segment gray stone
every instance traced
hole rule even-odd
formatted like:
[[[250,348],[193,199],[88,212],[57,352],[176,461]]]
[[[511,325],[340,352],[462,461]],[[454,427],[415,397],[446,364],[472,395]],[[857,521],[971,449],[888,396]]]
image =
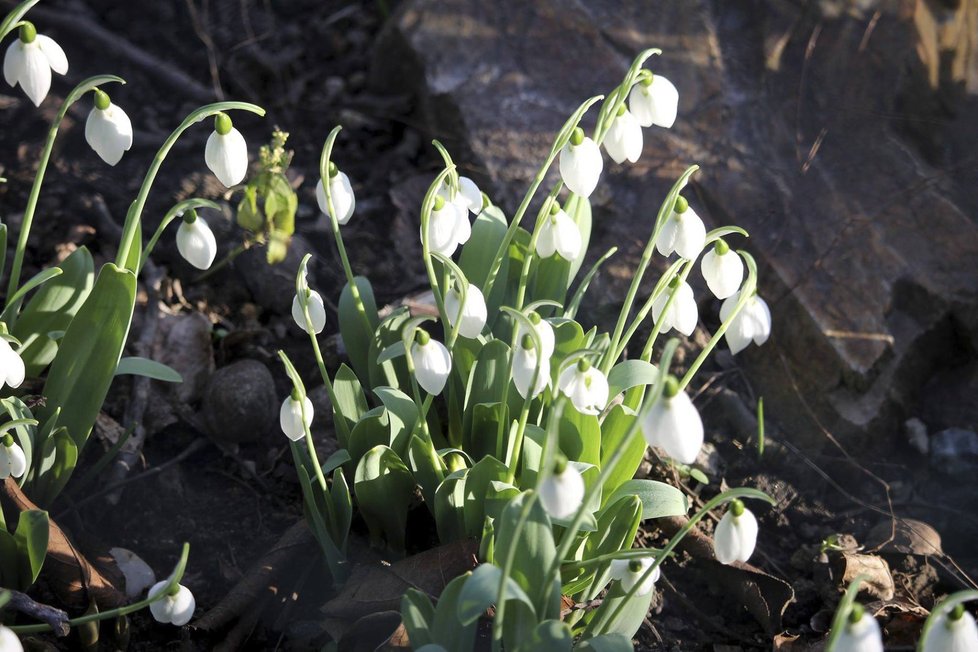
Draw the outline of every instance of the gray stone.
[[[266,259],[266,249],[262,247],[253,247],[243,253],[235,260],[234,267],[244,282],[256,304],[267,310],[280,314],[290,314],[293,298],[295,294],[295,278],[299,264],[304,255],[314,251],[311,245],[301,234],[293,234],[285,260],[275,265],[269,265]],[[315,287],[315,269],[311,268],[309,275],[310,284]]]
[[[978,435],[974,431],[952,428],[936,433],[931,439],[931,465],[936,469],[947,474],[962,477],[973,478],[978,469]]]
[[[172,385],[175,397],[180,403],[191,404],[199,401],[215,366],[212,339],[212,325],[206,316],[197,312],[178,315],[162,315],[160,325],[161,337],[156,347],[154,358],[176,370],[181,376],[184,382]]]
[[[891,444],[887,439],[854,436],[873,432],[888,437],[905,417],[904,406],[965,342],[978,342],[978,266],[978,225],[977,167],[968,164],[977,136],[978,59],[967,21],[978,0],[964,0],[953,7],[929,0],[880,4],[824,2],[815,7],[772,0],[744,3],[673,0],[654,4],[609,2],[567,3],[556,0],[413,0],[402,3],[378,45],[371,82],[388,90],[419,91],[418,106],[429,126],[510,216],[550,145],[554,133],[583,98],[612,89],[636,53],[652,45],[663,50],[648,66],[673,81],[680,91],[680,115],[673,130],[645,130],[645,155],[636,165],[621,167],[607,159],[603,183],[592,198],[595,208],[592,257],[614,244],[623,246],[617,263],[634,262],[650,218],[679,172],[693,162],[703,167],[686,194],[710,226],[737,223],[752,233],[748,247],[760,261],[760,291],[774,310],[774,334],[767,346],[738,355],[767,404],[768,413],[810,446],[825,443],[823,427],[856,446]],[[608,290],[623,293],[621,282]]]
[[[276,396],[274,380],[266,365],[254,360],[239,360],[216,371],[211,378],[204,395],[203,406],[203,418],[213,436],[222,441],[230,443],[241,443],[255,441],[266,435],[275,421],[280,403]]]

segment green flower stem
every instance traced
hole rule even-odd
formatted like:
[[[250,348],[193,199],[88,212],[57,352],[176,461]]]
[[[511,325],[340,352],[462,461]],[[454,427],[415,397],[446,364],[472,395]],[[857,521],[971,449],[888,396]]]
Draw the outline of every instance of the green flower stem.
[[[620,550],[616,552],[603,555],[586,560],[565,560],[562,564],[562,568],[586,570],[594,567],[598,567],[608,562],[616,560],[632,560],[636,559],[640,560],[661,555],[661,550],[646,548],[635,548],[637,549]]]
[[[166,586],[157,595],[126,606],[99,613],[89,614],[67,621],[69,627],[100,621],[130,614],[143,609],[156,602],[166,597],[177,588],[185,570],[189,552],[189,543],[184,543],[180,558],[175,567]],[[53,630],[50,624],[36,624],[34,625],[12,626],[8,628],[19,635],[47,632]]]
[[[492,625],[492,651],[497,652],[502,649],[503,627],[506,608],[506,581],[510,577],[515,561],[517,546],[511,546],[503,565],[497,594],[496,609]],[[517,541],[537,500],[539,495],[535,490],[525,497],[523,507],[513,533],[513,539]]]
[[[917,652],[924,652],[926,642],[931,629],[942,615],[947,615],[959,604],[969,601],[978,600],[978,591],[974,590],[964,590],[952,594],[940,602],[932,611],[930,615],[927,619],[921,632],[919,640],[916,648]]]
[[[516,471],[518,466],[529,413],[532,400],[528,398],[524,400],[517,428],[511,447],[511,457],[509,457],[507,464],[508,468],[507,481],[510,485],[515,483]]]
[[[116,260],[117,267],[125,268],[137,233],[141,226],[141,216],[154,181],[162,164],[170,150],[182,134],[191,126],[219,113],[236,109],[249,111],[263,117],[266,110],[256,105],[243,102],[219,102],[198,108],[184,119],[165,141],[155,156],[145,176],[133,206],[127,216],[122,238]]]
[[[622,83],[610,93],[601,108],[594,133],[594,140],[599,146],[610,128],[612,120],[617,116],[619,110],[624,104],[632,88],[641,78],[642,65],[652,56],[661,54],[661,49],[651,48],[640,53],[633,61]]]
[[[531,391],[536,387],[537,376],[541,372],[542,352],[542,341],[532,321],[520,311],[507,307],[500,308],[512,316],[517,324],[513,331],[506,378],[508,382],[500,400],[502,404],[506,404],[506,395],[510,390],[510,381],[512,377],[514,360],[518,347],[523,345],[517,339],[520,331],[519,325],[523,326],[531,337],[536,355],[536,365],[529,389],[529,396],[524,399],[517,430],[512,441],[507,446],[506,462],[508,469],[508,481],[511,485],[515,480],[517,469],[530,408],[533,400]],[[497,443],[503,439],[503,424],[501,419],[497,431]]]
[[[659,279],[646,301],[637,313],[631,324],[625,332],[620,341],[617,349],[614,353],[613,361],[617,360],[622,356],[630,341],[651,310],[654,303],[667,288],[670,280],[678,273],[686,260],[681,259],[674,262]],[[641,359],[646,360],[651,356],[651,347],[647,343],[648,356],[643,355]],[[657,335],[660,327],[654,324],[654,331]]]
[[[750,488],[735,488],[722,493],[707,502],[699,511],[695,513],[671,540],[626,594],[608,619],[604,621],[606,625],[614,623],[624,608],[640,587],[672,552],[684,537],[713,509],[728,501],[739,498],[752,498],[766,501],[772,505],[776,505],[776,501],[766,494],[758,490]],[[600,635],[603,631],[597,631],[594,635]]]
[[[38,0],[26,0],[15,7],[12,11],[8,13],[0,24],[0,42],[10,33],[22,26],[24,22],[20,19],[35,5],[40,1]]]
[[[519,281],[516,300],[514,306],[518,310],[522,310],[532,261],[536,258],[536,245],[545,220],[549,219],[550,209],[556,197],[563,185],[559,180],[542,205],[537,217],[524,258]]]
[[[317,365],[331,404],[331,408],[340,418],[333,420],[339,422],[339,426],[343,433],[345,441],[351,442],[351,432],[345,416],[341,413],[337,411],[338,401],[323,358],[316,334],[313,330],[311,318],[308,307],[308,303],[304,302],[302,306],[304,318],[307,326],[306,330],[309,335]],[[316,464],[318,468],[318,459]]]
[[[660,314],[660,319],[655,322],[652,330],[641,355],[641,360],[650,361],[654,345],[661,331],[662,323],[662,316],[664,316],[673,304],[678,294],[678,291],[682,284],[685,283],[693,267],[693,261],[683,261],[679,261],[681,269],[678,274],[680,281],[676,288],[671,291],[667,300]],[[668,288],[671,278],[664,278],[665,284],[660,293]],[[652,301],[651,298],[647,305],[651,306]]]
[[[175,205],[167,212],[149,241],[143,249],[140,257],[138,269],[140,271],[151,254],[167,226],[175,219],[188,210],[200,208],[209,208],[220,211],[220,206],[214,202],[206,199],[198,198],[194,198],[180,202]]]
[[[112,75],[98,75],[84,80],[67,95],[49,129],[22,220],[7,288],[7,304],[4,310],[10,310],[10,328],[14,325],[19,307],[20,299],[13,305],[10,301],[18,289],[25,252],[46,170],[52,154],[53,148],[60,126],[70,107],[87,93],[102,84],[113,83],[126,84],[122,78]],[[21,10],[27,3],[23,3],[11,15]]]

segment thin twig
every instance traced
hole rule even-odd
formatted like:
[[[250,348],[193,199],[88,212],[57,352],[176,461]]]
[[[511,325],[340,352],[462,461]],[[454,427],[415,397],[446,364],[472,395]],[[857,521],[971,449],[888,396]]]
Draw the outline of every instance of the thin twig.
[[[21,613],[31,618],[48,624],[56,636],[63,637],[68,635],[70,628],[68,624],[69,616],[65,611],[35,601],[24,593],[15,590],[5,589],[10,598],[7,608]]]

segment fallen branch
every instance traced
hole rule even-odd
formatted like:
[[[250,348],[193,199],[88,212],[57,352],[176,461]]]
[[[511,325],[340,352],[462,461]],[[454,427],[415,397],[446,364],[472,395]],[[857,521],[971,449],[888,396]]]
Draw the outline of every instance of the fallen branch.
[[[69,633],[70,628],[68,624],[69,616],[65,611],[37,602],[22,592],[6,589],[5,592],[11,597],[5,608],[24,614],[30,618],[49,624],[56,636],[63,637]]]

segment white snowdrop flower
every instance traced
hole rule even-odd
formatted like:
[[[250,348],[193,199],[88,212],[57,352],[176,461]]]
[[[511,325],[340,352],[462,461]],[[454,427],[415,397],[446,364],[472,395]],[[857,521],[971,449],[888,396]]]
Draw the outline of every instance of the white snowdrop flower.
[[[698,322],[698,310],[692,288],[685,281],[681,281],[675,291],[675,298],[666,310],[666,305],[673,290],[672,283],[654,300],[652,308],[652,316],[655,323],[663,322],[659,332],[665,334],[672,328],[689,337],[695,329]]]
[[[461,336],[471,339],[477,338],[481,333],[488,319],[486,302],[481,290],[473,284],[467,286],[465,302],[461,305],[461,293],[453,287],[446,294],[444,300],[445,308],[450,326],[454,328],[457,321],[460,321],[458,332]]]
[[[155,620],[161,623],[182,626],[188,623],[191,619],[196,607],[195,599],[191,591],[183,585],[177,585],[177,590],[174,594],[165,596],[161,599],[150,604],[150,610]],[[159,595],[166,587],[169,581],[165,580],[155,584],[149,591],[148,596],[151,599]]]
[[[476,215],[480,213],[483,207],[483,197],[481,191],[473,180],[467,177],[459,176],[459,195],[464,199],[468,211]]]
[[[119,107],[111,103],[109,96],[101,90],[96,90],[94,107],[89,114],[86,121],[85,134],[86,140],[95,152],[108,164],[114,166],[120,161],[124,153],[131,148],[133,141],[133,130],[131,122],[127,114]]]
[[[574,221],[555,201],[552,205],[550,214],[544,218],[539,230],[535,250],[538,256],[542,258],[548,258],[556,253],[562,258],[569,261],[576,259],[579,255],[582,247],[582,239],[580,230]]]
[[[732,251],[724,240],[718,239],[713,248],[704,255],[701,262],[701,270],[709,288],[718,299],[726,299],[738,291],[743,280],[744,274],[744,266],[740,257],[736,252]]]
[[[292,307],[292,315],[295,322],[301,329],[311,334],[319,334],[324,330],[326,323],[326,312],[324,302],[321,296],[318,292],[312,290],[308,290],[307,301],[307,306],[309,313],[312,329],[311,333],[307,328],[307,324],[300,300],[298,295],[294,296]]]
[[[415,370],[415,376],[419,385],[427,392],[434,395],[440,394],[446,383],[452,367],[451,355],[447,348],[441,343],[431,338],[425,330],[417,329],[416,338],[411,347],[411,354]]]
[[[248,154],[246,142],[241,133],[233,127],[230,117],[224,113],[218,113],[215,119],[215,129],[208,138],[205,149],[205,161],[208,167],[223,184],[229,188],[238,184],[245,178],[248,167]]]
[[[355,209],[355,197],[349,177],[343,172],[338,170],[334,163],[330,162],[328,173],[330,180],[330,197],[339,225],[344,225],[348,223]],[[329,217],[329,208],[324,185],[321,178],[317,183],[315,191],[318,206],[323,214]]]
[[[862,605],[857,603],[852,606],[850,613],[836,642],[835,652],[884,652],[881,630],[875,618],[866,613]]]
[[[459,221],[458,208],[454,203],[446,201],[442,196],[436,196],[428,221],[428,245],[430,250],[446,256],[453,255],[459,244],[458,238],[459,232]]]
[[[559,167],[562,180],[571,192],[584,197],[589,197],[595,188],[603,168],[603,160],[599,147],[592,139],[585,137],[582,128],[576,127],[573,132],[570,139],[559,154]]]
[[[667,78],[649,73],[637,84],[633,87],[629,95],[629,108],[643,128],[657,125],[666,128],[671,128],[675,121],[678,109],[678,90]]]
[[[643,139],[642,128],[637,119],[622,105],[617,116],[612,120],[604,140],[604,146],[609,155],[615,162],[620,164],[626,160],[633,163],[637,161],[643,152]]]
[[[748,510],[740,500],[734,499],[731,503],[730,507],[721,519],[714,532],[714,553],[718,561],[724,564],[730,564],[735,561],[745,562],[749,559],[755,548],[758,531],[758,523],[752,512]]]
[[[581,413],[595,415],[600,413],[607,404],[609,396],[609,388],[607,379],[601,371],[591,365],[589,361],[583,358],[576,364],[569,367],[562,372],[558,379],[558,386],[561,392],[570,399],[575,408]]]
[[[280,425],[284,434],[293,441],[300,441],[305,435],[305,427],[311,427],[314,415],[314,409],[311,400],[306,396],[300,402],[294,392],[283,401],[280,411]],[[303,409],[305,413],[305,418],[303,421]]]
[[[62,48],[51,38],[37,33],[33,24],[26,22],[20,27],[19,38],[8,47],[5,55],[3,69],[5,80],[13,88],[19,83],[28,97],[38,107],[50,91],[52,70],[58,74],[65,75],[68,69],[68,61]]]
[[[704,440],[704,429],[699,413],[686,393],[679,391],[678,383],[674,377],[668,376],[662,396],[647,412],[641,424],[643,435],[650,446],[662,448],[670,458],[684,464],[691,464],[695,461]]]
[[[22,448],[17,444],[9,433],[5,433],[0,440],[0,480],[4,480],[9,477],[19,478],[27,471],[26,457]]]
[[[525,398],[534,398],[550,385],[551,368],[549,357],[544,356],[540,361],[538,372],[537,365],[538,356],[531,335],[526,333],[514,352],[512,373],[514,383],[521,397]],[[535,372],[537,382],[533,383]],[[530,388],[532,383],[533,387],[532,392]]]
[[[978,626],[973,616],[965,611],[963,604],[957,604],[950,613],[941,614],[929,628],[927,638],[923,641],[922,652],[975,652],[978,648]]]
[[[612,579],[620,581],[622,590],[628,592],[639,583],[646,571],[655,562],[652,557],[640,559],[627,559],[612,560],[610,564],[609,573]],[[656,567],[640,585],[635,594],[641,596],[648,595],[653,589],[655,583],[661,575],[660,568]]]
[[[583,502],[585,487],[583,479],[579,471],[568,463],[565,459],[559,459],[553,474],[544,479],[538,487],[539,496],[541,504],[551,517],[559,519],[570,519],[577,511]]]
[[[534,326],[534,329],[541,341],[541,350],[543,358],[549,360],[553,355],[555,348],[555,334],[550,323],[542,319],[539,314],[534,311],[528,314],[528,318]],[[523,342],[524,336],[529,334],[528,330],[521,322],[517,328],[517,342]]]
[[[192,209],[183,214],[183,218],[176,235],[176,243],[179,252],[184,259],[193,266],[201,270],[205,270],[209,268],[216,257],[217,247],[215,236],[204,219],[197,216],[196,212]]]
[[[656,242],[656,249],[663,255],[668,257],[674,251],[684,258],[691,260],[695,259],[705,246],[706,238],[706,228],[702,220],[689,205],[687,200],[680,196],[676,201],[673,211],[663,224]]]
[[[755,293],[749,298],[741,311],[734,317],[725,333],[725,338],[732,354],[736,354],[746,348],[752,341],[759,346],[764,344],[770,336],[772,323],[770,310],[765,301]],[[723,301],[720,311],[720,318],[722,322],[726,322],[732,314],[740,298],[740,291]]]
[[[0,338],[0,390],[5,385],[15,388],[20,386],[25,379],[26,371],[23,360],[6,339]]]
[[[0,649],[4,652],[23,652],[23,647],[17,635],[10,629],[4,626],[0,625]]]

